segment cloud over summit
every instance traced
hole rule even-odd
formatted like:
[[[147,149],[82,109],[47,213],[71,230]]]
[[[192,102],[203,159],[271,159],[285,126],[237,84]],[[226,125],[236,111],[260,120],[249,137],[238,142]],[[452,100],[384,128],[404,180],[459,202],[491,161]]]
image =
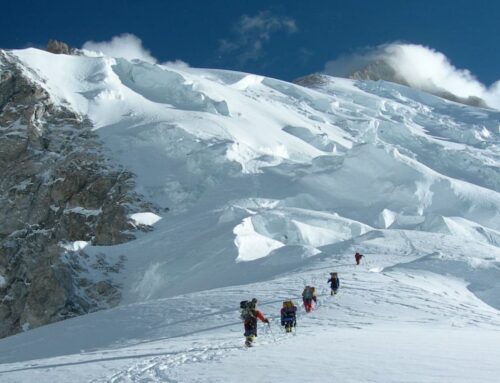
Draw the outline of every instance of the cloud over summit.
[[[335,60],[326,63],[324,72],[331,75],[345,77],[366,69],[371,65],[371,69],[390,70],[393,77],[415,88],[430,92],[445,91],[461,98],[478,97],[486,101],[488,105],[500,109],[500,80],[488,87],[476,79],[468,70],[456,68],[444,54],[428,47],[414,44],[392,43],[383,45],[370,49],[361,50],[353,54],[342,56]]]
[[[118,36],[114,36],[110,41],[94,42],[96,41],[89,41],[84,44],[82,48],[86,50],[100,52],[107,56],[124,58],[129,60],[138,59],[155,64],[158,60],[152,56],[149,50],[145,49],[142,44],[142,40],[133,34],[125,33]]]

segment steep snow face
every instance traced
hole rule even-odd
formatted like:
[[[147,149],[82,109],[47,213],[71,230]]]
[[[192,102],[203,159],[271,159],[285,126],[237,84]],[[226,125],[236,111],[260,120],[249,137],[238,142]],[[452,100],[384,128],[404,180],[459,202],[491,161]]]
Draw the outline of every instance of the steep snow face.
[[[432,232],[481,243],[486,253],[498,254],[498,233],[500,229],[499,112],[456,104],[410,88],[384,82],[354,81],[323,76],[311,89],[264,77],[234,72],[172,67],[112,58],[54,55],[32,49],[13,52],[24,63],[28,76],[34,70],[44,81],[43,85],[53,98],[88,116],[114,159],[136,174],[136,190],[165,211],[162,217],[141,216],[139,222],[154,225],[155,229],[130,243],[111,247],[85,247],[85,253],[103,253],[110,257],[127,257],[125,269],[117,278],[124,289],[124,302],[133,302],[257,280],[277,274],[322,256],[336,245],[355,242],[364,235],[378,229]],[[470,254],[480,258],[482,268],[495,268],[496,255],[489,259],[483,254]],[[252,274],[258,267],[266,267],[266,272]],[[498,285],[490,280],[487,289]]]

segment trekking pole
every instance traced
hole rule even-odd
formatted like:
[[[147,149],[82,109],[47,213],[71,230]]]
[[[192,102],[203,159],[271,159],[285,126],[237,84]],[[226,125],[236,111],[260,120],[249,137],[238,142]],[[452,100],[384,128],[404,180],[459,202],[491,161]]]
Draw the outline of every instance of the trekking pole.
[[[269,330],[273,338],[274,342],[276,342],[276,339],[272,330],[270,323],[267,323],[268,325]]]

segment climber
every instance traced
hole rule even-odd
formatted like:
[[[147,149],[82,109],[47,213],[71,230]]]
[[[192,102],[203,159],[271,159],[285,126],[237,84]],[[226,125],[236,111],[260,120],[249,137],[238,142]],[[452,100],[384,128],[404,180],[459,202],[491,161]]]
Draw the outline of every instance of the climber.
[[[257,300],[258,299],[254,298],[250,301],[244,301],[240,302],[241,318],[244,323],[244,335],[246,339],[245,344],[247,347],[251,347],[254,339],[257,335],[257,319],[261,320],[264,324],[265,323],[269,324],[269,322],[260,311],[256,309]]]
[[[331,276],[328,280],[327,283],[330,283],[331,291],[331,296],[336,295],[340,285],[340,281],[336,272],[331,272],[330,275]]]
[[[313,286],[306,286],[303,291],[302,295],[304,307],[306,312],[310,312],[312,309],[312,304],[313,300],[316,304],[317,303],[317,299],[315,289]]]
[[[297,307],[294,305],[292,300],[285,300],[281,309],[281,325],[284,326],[286,333],[290,333],[296,325],[296,315]]]
[[[363,255],[358,252],[356,252],[355,255],[355,260],[357,265],[359,265],[361,260],[364,255]]]

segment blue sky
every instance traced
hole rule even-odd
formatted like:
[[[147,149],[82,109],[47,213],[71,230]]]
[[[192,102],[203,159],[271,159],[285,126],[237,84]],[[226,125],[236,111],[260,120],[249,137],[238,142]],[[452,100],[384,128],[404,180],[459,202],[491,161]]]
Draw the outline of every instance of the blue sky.
[[[349,54],[359,49],[397,41],[425,45],[443,53],[455,67],[469,70],[484,84],[489,85],[500,78],[498,71],[500,67],[500,21],[500,2],[484,0],[469,1],[455,0],[413,0],[275,1],[187,1],[135,1],[131,0],[99,1],[35,1],[19,0],[4,2],[0,13],[0,48],[44,47],[49,38],[61,39],[78,48],[88,41],[105,41],[123,33],[134,34],[140,38],[144,47],[160,62],[180,59],[192,66],[232,69],[261,74],[287,80],[324,69],[326,63],[343,54]]]

